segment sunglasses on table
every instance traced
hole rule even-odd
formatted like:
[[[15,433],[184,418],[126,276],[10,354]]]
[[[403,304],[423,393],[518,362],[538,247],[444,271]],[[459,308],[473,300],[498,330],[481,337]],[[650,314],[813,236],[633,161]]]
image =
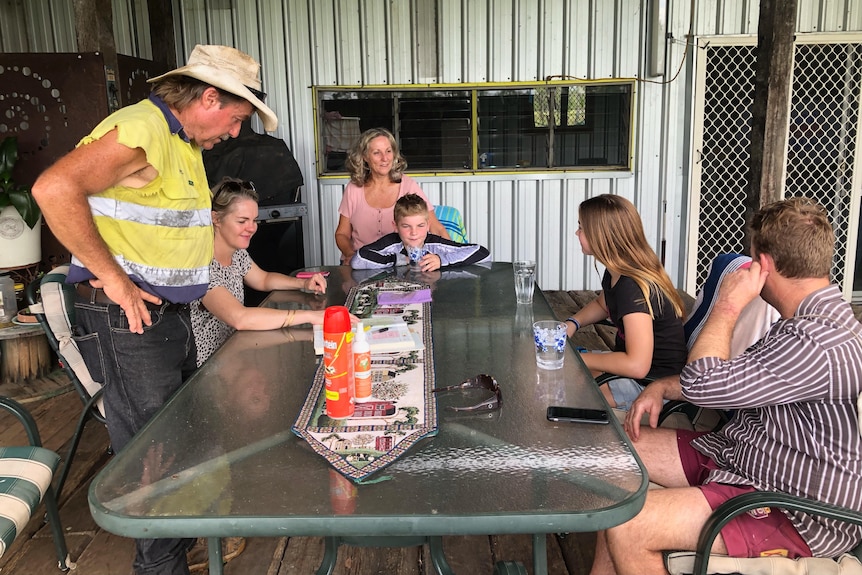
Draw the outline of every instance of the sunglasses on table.
[[[484,389],[494,392],[493,396],[473,406],[466,407],[446,406],[450,410],[463,412],[470,411],[487,411],[501,408],[502,402],[502,395],[500,387],[496,381],[492,376],[485,374],[480,374],[457,385],[431,389],[433,393],[439,393],[456,390],[475,389]]]

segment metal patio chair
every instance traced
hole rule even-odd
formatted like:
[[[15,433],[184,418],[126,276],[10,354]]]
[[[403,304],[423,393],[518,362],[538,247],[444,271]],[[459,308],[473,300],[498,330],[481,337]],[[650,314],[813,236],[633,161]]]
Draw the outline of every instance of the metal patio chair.
[[[0,447],[0,558],[26,526],[40,502],[45,501],[47,518],[53,537],[59,569],[66,571],[75,567],[69,556],[59,516],[55,492],[51,485],[60,460],[59,454],[42,447],[36,423],[31,414],[20,404],[11,398],[0,396],[0,407],[12,413],[24,427],[30,445]]]
[[[44,276],[40,282],[33,282],[28,286],[26,296],[32,314],[36,317],[46,334],[49,344],[56,353],[83,404],[83,410],[77,424],[56,490],[59,498],[76,452],[86,423],[92,418],[105,425],[104,409],[101,397],[103,385],[94,381],[82,358],[76,342],[72,337],[72,325],[74,325],[74,286],[64,283],[70,266],[64,265],[56,268]]]
[[[835,559],[818,557],[794,559],[780,557],[736,558],[720,555],[710,555],[709,552],[722,527],[735,517],[750,510],[765,507],[793,510],[862,526],[862,513],[844,508],[778,492],[759,491],[733,497],[715,509],[701,530],[696,551],[665,553],[665,564],[671,575],[735,574],[742,575],[862,575],[862,541],[851,551]],[[856,404],[862,414],[862,394]],[[862,433],[862,415],[859,416],[859,429]]]

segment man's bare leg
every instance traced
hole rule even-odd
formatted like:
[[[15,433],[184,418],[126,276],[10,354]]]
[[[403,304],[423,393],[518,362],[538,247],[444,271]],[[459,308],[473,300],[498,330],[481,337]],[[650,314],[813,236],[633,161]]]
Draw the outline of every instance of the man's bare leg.
[[[590,573],[590,575],[616,575],[616,573],[608,547],[606,531],[598,531],[595,550],[594,559]]]
[[[689,488],[680,459],[676,436],[676,430],[663,428],[654,429],[642,428],[640,438],[634,445],[649,475],[651,481],[665,487],[682,487]],[[614,569],[614,544],[619,545],[623,541],[617,533],[598,532],[594,561],[590,575],[620,575],[625,572]],[[664,497],[652,497],[656,493],[663,493],[669,490],[651,490],[647,496],[647,501],[640,514],[625,524],[609,530],[627,532],[627,527],[641,521],[644,514],[654,512],[646,507],[653,501],[662,501],[665,505]],[[667,517],[663,524],[658,526],[658,531],[667,531],[661,526],[668,526],[675,531],[680,530],[669,517],[680,509],[666,510],[659,507],[655,511],[659,518]],[[694,532],[694,541],[690,548],[694,549],[701,526],[712,511],[699,489],[692,488],[706,509],[706,514],[700,520]],[[661,551],[668,549],[686,549],[686,547],[660,547],[658,551],[660,571],[641,571],[645,573],[665,573]],[[645,542],[638,535],[632,540],[622,545],[638,545]],[[629,550],[633,553],[637,550],[632,546]],[[644,529],[656,529],[651,526]],[[723,540],[720,547],[724,547]]]

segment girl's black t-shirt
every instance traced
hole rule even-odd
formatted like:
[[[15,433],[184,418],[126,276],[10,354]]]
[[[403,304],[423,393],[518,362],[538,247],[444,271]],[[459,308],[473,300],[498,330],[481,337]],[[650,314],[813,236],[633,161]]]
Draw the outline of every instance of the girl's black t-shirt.
[[[669,375],[679,374],[686,362],[688,352],[685,340],[683,320],[675,315],[672,302],[661,292],[651,292],[650,300],[655,316],[653,323],[654,348],[652,362],[648,375],[641,383],[647,383],[652,380]],[[607,270],[602,279],[603,292],[611,320],[618,330],[616,337],[615,351],[626,351],[626,336],[622,317],[631,313],[649,313],[649,309],[644,300],[643,293],[633,279],[627,276],[621,276],[615,285],[611,287],[611,275]]]

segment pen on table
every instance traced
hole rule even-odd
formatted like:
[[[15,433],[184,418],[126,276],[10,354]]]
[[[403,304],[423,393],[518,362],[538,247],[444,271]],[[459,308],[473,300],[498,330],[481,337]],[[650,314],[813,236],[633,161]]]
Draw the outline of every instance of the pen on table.
[[[368,331],[385,332],[389,330],[389,327],[370,327],[365,329]]]

